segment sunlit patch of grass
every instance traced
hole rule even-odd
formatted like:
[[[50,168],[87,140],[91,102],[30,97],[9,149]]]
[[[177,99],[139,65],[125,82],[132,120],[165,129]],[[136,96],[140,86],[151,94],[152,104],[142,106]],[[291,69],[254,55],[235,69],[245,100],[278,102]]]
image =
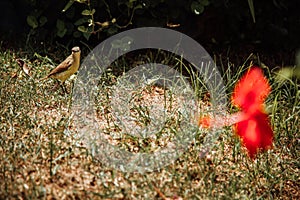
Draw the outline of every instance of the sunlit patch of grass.
[[[32,69],[32,78],[28,77],[17,64],[15,59],[21,56],[9,50],[0,52],[0,132],[0,196],[4,198],[16,198],[33,199],[37,198],[76,199],[161,199],[167,198],[200,199],[278,199],[300,199],[299,172],[299,127],[300,101],[299,80],[295,79],[278,83],[273,77],[273,71],[265,70],[272,86],[272,92],[266,103],[266,108],[269,113],[275,135],[274,148],[266,152],[258,155],[257,159],[253,161],[248,158],[244,149],[230,127],[224,128],[208,154],[204,158],[199,158],[199,153],[202,149],[204,135],[208,132],[199,131],[192,143],[182,155],[168,166],[154,172],[145,174],[121,172],[104,165],[101,161],[94,158],[85,146],[75,139],[72,134],[73,126],[70,122],[70,96],[63,94],[60,90],[52,91],[54,81],[50,79],[44,82],[37,81],[47,73],[52,63],[43,56],[31,58],[29,64]],[[114,132],[120,131],[114,119],[109,116],[110,89],[115,85],[118,77],[112,68],[102,77],[99,87],[109,95],[98,99],[97,110],[101,123],[109,126],[104,132],[111,138]],[[198,103],[209,112],[210,106],[208,92],[196,73],[191,71],[189,67],[178,59],[173,60],[166,54],[165,64],[171,63],[178,69],[186,69],[184,73],[197,91]],[[224,67],[224,79],[229,96],[236,82],[246,69],[247,65],[238,68],[226,63]],[[157,98],[164,95],[164,89],[159,87],[149,87],[147,91],[140,91],[144,95],[153,97],[148,99],[149,103],[153,101],[168,101],[172,98]],[[138,144],[133,136],[129,138],[118,139],[117,144],[124,145],[130,151],[136,145],[144,148],[148,141]],[[139,122],[147,124],[146,110],[136,106],[135,117],[143,116]],[[149,53],[141,56],[145,61],[164,60],[162,55],[157,56]],[[176,120],[169,120],[168,128],[176,124]],[[228,105],[228,112],[236,112],[235,108]],[[70,92],[72,81],[68,81],[67,85]],[[127,61],[121,61],[125,67]],[[154,145],[162,145],[155,141]],[[144,102],[145,107],[150,106]]]

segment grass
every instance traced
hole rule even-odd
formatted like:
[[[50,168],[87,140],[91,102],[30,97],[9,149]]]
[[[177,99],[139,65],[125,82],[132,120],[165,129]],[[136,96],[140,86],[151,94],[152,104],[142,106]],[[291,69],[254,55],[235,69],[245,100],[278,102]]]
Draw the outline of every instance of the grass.
[[[71,115],[69,111],[70,101],[69,95],[64,95],[60,90],[52,91],[54,81],[50,79],[44,82],[38,82],[49,70],[52,60],[43,56],[35,57],[26,60],[27,56],[18,51],[2,50],[0,54],[0,101],[1,108],[0,113],[0,196],[4,199],[168,199],[300,199],[299,170],[299,143],[300,85],[298,79],[281,82],[275,81],[275,71],[264,68],[265,72],[269,79],[273,90],[266,103],[275,134],[274,148],[264,153],[258,155],[257,159],[253,161],[248,158],[244,149],[230,127],[224,128],[214,146],[206,157],[200,159],[199,155],[203,142],[203,132],[197,133],[192,143],[182,155],[169,165],[154,172],[141,174],[135,173],[122,172],[105,165],[95,158],[86,146],[79,143],[72,135],[74,127],[70,121]],[[99,120],[103,123],[105,136],[112,137],[110,141],[129,151],[152,151],[144,148],[146,144],[153,144],[155,148],[159,148],[172,134],[176,134],[176,117],[170,119],[170,123],[156,140],[140,141],[134,137],[116,136],[121,129],[110,114],[109,99],[111,90],[116,83],[117,75],[111,70],[103,80],[99,86],[107,95],[97,101]],[[224,77],[229,94],[246,67],[234,67],[228,64],[223,64],[225,70]],[[158,87],[151,87],[146,91],[141,91],[150,96],[148,103],[170,102],[174,100],[176,106],[176,96],[172,98]],[[147,109],[136,103],[134,117],[143,116],[138,123],[148,123]],[[17,64],[16,59],[21,56],[31,68],[32,77],[27,76]],[[201,98],[203,105],[209,106],[203,90]],[[66,84],[70,91],[72,79]],[[234,111],[232,107],[228,106],[228,111]],[[146,54],[146,60],[152,58]],[[174,63],[175,67],[181,62]],[[141,100],[137,95],[136,100]],[[71,132],[66,131],[68,127]]]

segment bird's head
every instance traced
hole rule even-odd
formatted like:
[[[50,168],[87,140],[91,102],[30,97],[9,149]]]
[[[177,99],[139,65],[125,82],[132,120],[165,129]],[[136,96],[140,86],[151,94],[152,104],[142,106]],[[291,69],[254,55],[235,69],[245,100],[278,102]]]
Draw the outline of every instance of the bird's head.
[[[76,46],[72,48],[72,52],[73,54],[76,53],[80,52],[80,48],[77,46]]]

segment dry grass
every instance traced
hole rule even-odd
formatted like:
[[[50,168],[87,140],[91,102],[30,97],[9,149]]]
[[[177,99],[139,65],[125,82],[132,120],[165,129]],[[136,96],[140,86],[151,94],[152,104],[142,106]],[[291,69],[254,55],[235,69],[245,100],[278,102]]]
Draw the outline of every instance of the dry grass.
[[[45,74],[45,60],[39,58],[29,63],[32,69],[32,78],[28,77],[20,68],[15,61],[16,55],[9,51],[1,51],[0,56],[0,92],[1,98],[0,123],[0,196],[4,199],[168,199],[296,199],[300,199],[299,170],[299,111],[300,105],[299,80],[282,83],[273,83],[273,91],[267,103],[275,133],[274,149],[259,155],[255,161],[250,160],[230,128],[224,128],[211,151],[203,158],[199,158],[199,153],[202,148],[204,132],[199,131],[190,145],[182,155],[169,165],[154,172],[142,174],[117,171],[97,160],[85,146],[72,135],[75,126],[70,121],[70,96],[62,94],[60,90],[56,91],[50,91],[55,82],[51,80],[41,83],[36,81]],[[98,114],[99,123],[102,123],[103,131],[111,143],[121,146],[131,152],[139,152],[145,143],[135,142],[134,137],[113,137],[123,129],[116,123],[107,123],[114,121],[106,101],[99,101]],[[135,105],[140,108],[132,112],[134,118],[140,119],[133,124],[142,127],[149,122],[147,116],[140,117],[152,103],[160,105],[162,100],[170,108],[170,98],[165,98],[166,91],[160,87],[151,86],[145,90],[140,91],[141,96],[136,96]],[[171,127],[176,125],[176,115],[170,122],[161,138],[153,138],[150,142],[156,148],[163,145],[171,133]],[[173,106],[178,105],[178,95],[174,100]],[[235,82],[235,78],[231,79],[230,85]],[[71,86],[69,81],[68,90]]]

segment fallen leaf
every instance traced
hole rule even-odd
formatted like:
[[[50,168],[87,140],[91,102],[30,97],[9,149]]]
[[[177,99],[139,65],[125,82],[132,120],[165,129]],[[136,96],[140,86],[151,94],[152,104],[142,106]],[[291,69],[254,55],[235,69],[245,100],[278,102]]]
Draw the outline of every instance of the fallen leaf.
[[[20,59],[16,59],[16,60],[18,64],[24,72],[26,75],[31,76],[31,68],[29,67],[28,66],[25,62],[24,60]]]

